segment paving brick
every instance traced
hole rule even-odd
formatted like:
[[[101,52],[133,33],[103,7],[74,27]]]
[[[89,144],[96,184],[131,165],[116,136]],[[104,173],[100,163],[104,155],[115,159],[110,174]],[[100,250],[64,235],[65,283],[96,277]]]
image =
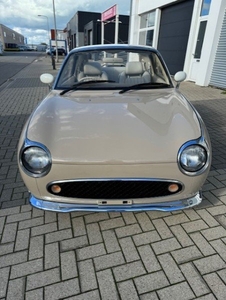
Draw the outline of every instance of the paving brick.
[[[143,232],[149,231],[154,229],[154,227],[148,216],[145,212],[140,212],[142,213],[138,213],[135,215],[141,228]]]
[[[99,291],[98,290],[94,290],[86,293],[83,293],[79,295],[68,298],[66,299],[69,300],[101,300],[99,295]]]
[[[141,294],[160,289],[169,285],[169,283],[163,271],[158,271],[160,272],[157,272],[142,276],[139,277],[134,279],[135,284],[139,294]]]
[[[182,224],[183,227],[187,233],[195,232],[208,228],[207,224],[202,220],[195,220],[197,221],[192,221],[188,223]]]
[[[208,256],[216,253],[209,243],[207,241],[203,236],[201,233],[197,232],[190,235],[190,236],[196,245],[202,253],[204,256]]]
[[[207,210],[212,216],[221,215],[226,213],[226,206],[224,205],[218,205],[220,206],[216,206],[208,208],[207,209]]]
[[[215,273],[211,273],[213,274],[208,274],[204,276],[204,278],[209,287],[212,291],[218,300],[225,300],[226,290],[226,286],[222,281],[219,276]]]
[[[38,260],[34,260],[18,264],[11,267],[11,270],[10,279],[14,279],[19,277],[23,277],[34,273],[43,271],[43,259],[36,259]]]
[[[103,239],[100,231],[99,224],[97,223],[91,223],[93,224],[88,224],[87,227],[87,231],[89,242],[89,244],[95,244],[103,242]]]
[[[211,256],[194,261],[194,263],[196,267],[202,275],[205,274],[217,271],[221,269],[226,268],[226,263],[221,259],[219,255],[216,254]]]
[[[211,227],[218,226],[219,224],[216,220],[216,219],[212,217],[212,216],[208,211],[204,209],[205,210],[201,209],[203,210],[198,210],[197,212],[205,222],[207,225]]]
[[[104,271],[97,272],[97,278],[100,292],[102,299],[115,300],[119,299],[119,297],[114,280],[112,273],[110,269],[106,270],[102,270]]]
[[[181,247],[177,240],[175,238],[171,238],[169,239],[160,241],[152,244],[153,249],[156,254],[161,254],[172,251],[176,249],[180,249]]]
[[[116,233],[116,234],[118,237],[119,238],[130,236],[137,234],[142,232],[140,226],[137,224],[131,224],[133,225],[129,225],[119,228],[115,229]]]
[[[178,250],[172,252],[172,254],[177,263],[179,264],[183,263],[203,257],[203,256],[196,246],[192,246]]]
[[[42,258],[44,255],[44,237],[42,234],[41,236],[37,236],[30,239],[29,257],[29,260],[40,258]]]
[[[121,252],[116,252],[114,253],[108,254],[94,258],[94,261],[95,269],[98,271],[105,269],[114,267],[120,265],[124,264],[125,262],[125,260]]]
[[[82,292],[86,292],[97,288],[97,284],[95,272],[92,260],[90,259],[88,260],[79,262],[78,265],[79,277],[81,289]]]
[[[108,213],[110,218],[114,218],[121,217],[121,213],[119,212],[110,212]]]
[[[152,272],[157,271],[161,269],[161,267],[154,253],[149,245],[145,245],[145,246],[138,247],[138,250],[142,260],[148,272]]]
[[[20,251],[22,252],[18,252],[5,255],[0,257],[0,268],[2,268],[13,265],[21,263],[26,261],[27,259],[27,251]]]
[[[224,270],[221,270],[217,272],[218,274],[224,282],[226,285],[226,269],[222,269]]]
[[[9,267],[5,268],[0,269],[0,279],[1,277],[0,284],[0,298],[6,297],[6,294],[8,282],[10,269]]]
[[[45,236],[45,241],[47,244],[50,243],[57,242],[65,240],[72,238],[72,230],[70,229],[67,229],[63,230],[59,230],[55,232],[49,233],[48,232]]]
[[[210,242],[211,246],[215,249],[222,259],[226,262],[226,245],[220,240],[217,240]]]
[[[95,213],[87,215],[83,218],[85,218],[85,222],[86,224],[99,222],[104,220],[108,220],[109,218],[109,217],[108,213]]]
[[[176,215],[165,217],[164,220],[168,226],[176,225],[184,223],[189,221],[188,217],[183,213],[181,213]]]
[[[159,296],[161,300],[166,299],[170,296],[170,299],[179,300],[184,299],[182,300],[187,300],[194,299],[194,295],[191,289],[187,283],[185,282],[181,283],[179,283],[175,285],[170,286],[160,290],[161,291],[157,291],[157,293]]]
[[[44,263],[45,269],[49,269],[51,268],[58,267],[59,265],[59,247],[58,243],[53,243],[45,245],[45,250],[44,248],[45,254],[45,258]]]
[[[65,213],[63,214],[59,214],[57,215],[58,219],[58,226],[59,230],[68,229],[66,228],[71,228],[72,223],[71,225],[71,223],[70,214]]]
[[[53,223],[51,223],[39,226],[33,227],[31,229],[31,236],[34,237],[34,236],[46,234],[52,232],[57,231],[57,223],[55,222]]]
[[[19,279],[11,280],[9,282],[7,294],[7,300],[16,300],[14,299],[20,300],[24,300],[25,282],[25,278],[17,278]]]
[[[138,300],[140,299],[135,288],[134,284],[132,280],[131,280],[119,283],[118,284],[118,289],[122,300]]]
[[[195,266],[191,263],[187,263],[180,266],[180,267],[182,271],[193,291],[197,297],[204,295],[210,292],[209,288],[208,287],[203,279],[194,267]]]
[[[212,294],[207,294],[209,295],[202,296],[197,299],[201,300],[216,300],[215,296]]]
[[[83,247],[88,245],[88,241],[87,236],[81,236],[79,237],[70,239],[61,241],[60,244],[60,251],[67,251],[72,250]]]
[[[3,232],[4,224],[5,224],[5,220],[6,218],[5,217],[1,217],[0,220],[0,236]]]
[[[61,268],[61,272],[62,280],[66,280],[78,276],[76,260],[75,253],[74,251],[67,251],[69,252],[64,252],[60,254],[60,258],[61,262],[60,266]]]
[[[162,218],[169,216],[171,216],[171,212],[167,212],[155,211],[147,211],[147,213],[151,220]]]
[[[143,233],[133,236],[133,239],[136,246],[139,246],[155,242],[161,240],[161,239],[158,233],[156,232],[158,231],[152,231],[144,233]]]
[[[45,299],[51,300],[64,299],[67,297],[74,295],[79,294],[80,290],[78,280],[79,279],[75,278],[70,280],[54,284],[50,286],[45,287],[44,291]]]
[[[122,216],[124,220],[126,225],[129,225],[137,223],[137,221],[133,212],[122,212]]]
[[[43,292],[43,288],[41,288],[39,289],[34,290],[27,292],[26,292],[25,296],[26,300],[44,300]]]
[[[101,221],[100,224],[99,222],[101,230],[107,230],[116,228],[121,227],[125,225],[124,221],[122,217],[119,218],[111,219],[105,221]]]
[[[83,247],[82,249],[78,249],[76,250],[77,254],[78,261],[87,259],[92,258],[106,254],[106,249],[105,251],[104,244],[102,243],[98,244],[96,244],[91,246]]]
[[[28,249],[29,245],[30,234],[30,230],[28,229],[24,229],[26,230],[19,230],[17,233],[16,241],[15,246],[15,251],[18,251]]]
[[[108,253],[110,253],[114,252],[119,251],[121,250],[119,245],[118,240],[116,236],[114,231],[113,230],[109,230],[107,231],[103,231],[103,237],[105,245],[106,248]]]
[[[44,223],[44,218],[42,217],[36,217],[38,218],[33,218],[25,221],[21,221],[20,220],[19,225],[18,229],[20,229],[18,230],[25,229],[38,226],[41,225],[45,224]]]
[[[14,224],[8,224],[4,226],[3,234],[2,237],[1,241],[2,245],[4,243],[14,242],[16,237],[17,229],[17,223],[12,223]]]
[[[193,245],[193,243],[189,236],[185,231],[181,225],[177,225],[170,227],[170,228],[174,235],[182,246],[183,247],[185,247]]]
[[[166,253],[168,254],[159,255],[158,258],[159,261],[170,283],[173,284],[183,281],[184,281],[184,277],[181,271],[178,267],[177,265],[170,254]]]
[[[127,263],[132,261],[139,260],[140,258],[136,248],[131,237],[127,237],[119,240],[120,245],[121,247]]]
[[[195,210],[191,208],[192,209],[184,210],[184,212],[189,219],[190,220],[192,221],[200,219],[200,217]]]
[[[80,217],[72,219],[73,236],[76,237],[81,236],[86,234],[86,228],[83,217]]]
[[[223,226],[226,230],[226,219],[225,215],[218,215],[220,216],[215,216],[215,218],[221,226]]]
[[[54,212],[49,211],[45,211],[44,216],[44,220],[45,224],[52,223],[56,222],[57,220],[57,214]]]
[[[225,187],[223,188],[218,188],[214,190],[212,190],[212,192],[215,196],[220,197],[218,196],[226,195],[226,188]]]
[[[126,264],[125,264],[121,266],[113,268],[113,272],[115,277],[115,279],[117,282],[126,280],[145,274],[146,272],[142,263],[140,262],[142,261],[138,261]]]
[[[7,254],[12,253],[14,249],[14,243],[8,243],[6,244],[0,245],[0,256]]]
[[[156,293],[155,292],[151,292],[149,293],[145,293],[147,294],[140,295],[140,300],[159,300],[159,299]]]
[[[173,237],[173,235],[169,228],[166,224],[164,220],[162,219],[155,219],[157,220],[153,220],[153,225],[154,223],[155,228],[161,237],[162,239],[166,239],[172,237]]]
[[[27,280],[27,291],[34,289],[35,289],[46,286],[46,285],[50,285],[60,281],[60,273],[58,268],[54,268],[56,269],[53,269],[37,273],[36,274],[28,275]]]
[[[30,219],[31,217],[31,212],[23,212],[25,213],[20,213],[8,216],[6,220],[6,223],[10,223],[17,222]]]
[[[225,229],[221,226],[217,226],[219,227],[209,228],[211,229],[202,230],[201,232],[208,241],[214,240],[217,239],[224,237],[226,237],[226,229]]]

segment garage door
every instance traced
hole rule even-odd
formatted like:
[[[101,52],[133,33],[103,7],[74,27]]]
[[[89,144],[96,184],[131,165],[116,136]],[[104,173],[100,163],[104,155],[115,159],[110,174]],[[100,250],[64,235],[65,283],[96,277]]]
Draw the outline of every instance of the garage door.
[[[161,9],[161,18],[159,35],[158,44],[158,49],[163,56],[166,62],[168,67],[171,74],[174,74],[178,71],[183,70],[186,52],[189,34],[194,3],[194,0],[188,0]]]
[[[217,87],[226,89],[226,41],[226,9],[225,11],[224,18],[220,36],[215,59],[212,73],[211,77],[210,84]]]

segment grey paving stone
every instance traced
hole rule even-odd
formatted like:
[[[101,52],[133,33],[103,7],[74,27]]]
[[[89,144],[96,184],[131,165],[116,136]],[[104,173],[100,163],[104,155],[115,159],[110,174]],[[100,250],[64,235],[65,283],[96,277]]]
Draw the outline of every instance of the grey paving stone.
[[[193,291],[197,297],[204,295],[210,292],[209,288],[208,287],[205,282],[201,276],[197,271],[192,263],[187,263],[180,266],[180,267],[182,271]]]
[[[4,224],[5,224],[5,220],[6,218],[5,217],[1,217],[0,220],[0,234],[4,233],[3,232]]]
[[[174,235],[182,246],[183,247],[185,247],[190,246],[194,244],[189,236],[185,231],[181,225],[174,225],[176,226],[171,226],[170,228]]]
[[[44,223],[44,218],[42,217],[36,217],[38,218],[33,218],[28,220],[22,221],[19,222],[19,226],[18,229],[20,230],[29,228],[34,227],[41,225],[45,224]]]
[[[30,219],[31,217],[31,212],[23,212],[25,213],[20,213],[8,216],[6,220],[6,223],[12,223],[21,221]]]
[[[226,228],[226,219],[225,215],[217,215],[219,216],[215,216],[215,218],[219,223],[219,225],[223,226],[225,230]]]
[[[226,206],[224,205],[218,205],[220,206],[216,206],[208,208],[207,209],[207,210],[212,216],[221,215],[226,213]]]
[[[78,262],[79,277],[81,289],[82,292],[86,292],[97,288],[97,285],[96,276],[92,260],[90,258],[89,260]]]
[[[167,253],[168,254],[159,255],[158,258],[159,261],[171,285],[179,282],[184,281],[184,277],[181,271],[173,259],[171,255]]]
[[[61,268],[61,272],[62,280],[65,280],[76,277],[78,276],[77,265],[76,261],[75,252],[73,251],[67,251],[69,252],[64,252],[60,254],[61,264],[60,263]]]
[[[10,268],[8,267],[6,268],[4,268],[0,269],[0,279],[1,277],[0,284],[0,298],[6,297],[7,288],[9,276]]]
[[[174,238],[169,238],[171,239],[164,240],[157,242],[153,243],[152,246],[154,251],[157,255],[160,254],[167,253],[165,252],[170,252],[176,249],[180,249],[181,247],[177,240]]]
[[[45,253],[44,265],[46,270],[49,269],[53,268],[58,267],[60,263],[59,260],[59,247],[58,243],[50,243],[52,244],[47,244],[44,249]]]
[[[64,299],[67,297],[74,295],[79,294],[80,290],[78,280],[77,278],[73,278],[73,279],[66,281],[65,281],[58,283],[45,287],[44,291],[45,299],[51,300]]]
[[[91,246],[83,247],[82,249],[78,249],[76,250],[78,261],[87,259],[92,258],[106,254],[106,251],[103,243],[99,243],[101,244],[96,244]]]
[[[208,228],[207,224],[202,220],[195,220],[197,221],[192,221],[188,223],[182,224],[183,227],[187,233],[195,232],[199,232],[200,230]]]
[[[15,246],[15,251],[18,251],[28,249],[29,245],[30,234],[30,230],[28,229],[24,229],[26,230],[19,230],[17,233],[16,241]]]
[[[142,232],[140,226],[137,224],[131,224],[133,225],[128,225],[120,228],[116,228],[115,231],[118,238],[126,237],[135,235]]]
[[[106,269],[108,270],[105,270],[97,272],[97,278],[100,292],[102,299],[114,300],[118,300],[119,298],[119,297],[114,280],[112,273],[110,269]]]
[[[224,282],[226,285],[226,269],[224,269],[217,272],[217,273],[221,278]]]
[[[216,299],[221,300],[225,300],[226,290],[226,286],[220,278],[216,273],[212,273],[204,276],[204,278],[209,287],[212,291],[216,297]]]
[[[14,242],[16,237],[17,229],[17,223],[11,223],[13,224],[8,224],[4,226],[3,234],[2,237],[1,241],[2,245],[4,243]]]
[[[56,269],[53,269],[37,273],[30,275],[27,276],[27,291],[34,289],[35,289],[56,283],[56,282],[60,282],[60,273],[58,268],[54,268]]]
[[[200,217],[197,212],[193,209],[191,208],[192,209],[188,209],[184,210],[184,212],[189,219],[190,220],[192,221],[200,219]]]
[[[207,210],[203,209],[202,210],[198,210],[197,212],[200,216],[205,222],[207,225],[211,227],[218,226],[219,224],[216,220]]]
[[[118,240],[116,236],[114,231],[112,230],[102,231],[105,246],[107,250],[108,253],[116,252],[121,250],[120,246],[119,245]]]
[[[91,223],[93,224],[88,224],[86,228],[87,228],[87,232],[90,246],[92,244],[95,244],[103,242],[103,239],[100,231],[99,224],[97,223]]]
[[[142,276],[139,277],[134,279],[135,284],[139,294],[141,294],[156,290],[160,289],[169,285],[169,283],[163,271],[158,271],[160,272],[157,272]]]
[[[210,242],[211,246],[215,249],[222,259],[226,262],[226,246],[220,239],[218,240],[217,240]]]
[[[26,300],[44,300],[44,295],[43,288],[38,289],[34,290],[33,290],[25,293],[25,296]]]
[[[215,251],[203,236],[201,233],[197,232],[190,235],[190,236],[196,245],[202,253],[202,254],[206,256],[211,255],[216,253]]]
[[[169,228],[166,224],[164,220],[162,219],[157,219],[153,220],[153,222],[154,225],[156,230],[163,240],[164,239],[165,239],[173,237],[173,235]]]
[[[162,269],[153,251],[150,246],[151,245],[145,245],[143,246],[138,247],[138,250],[141,257],[143,263],[146,269],[149,273],[154,272]]]
[[[86,228],[83,217],[76,217],[78,218],[73,218],[72,220],[73,236],[76,237],[84,235],[87,233],[86,230]]]
[[[20,300],[24,300],[25,284],[25,278],[17,278],[19,279],[11,280],[9,282],[7,294],[7,300],[16,300],[14,299]]]
[[[203,257],[202,253],[200,252],[196,246],[192,246],[178,250],[172,251],[171,253],[174,258],[178,264],[184,263],[190,261],[198,259],[202,257]]]
[[[24,262],[27,260],[27,251],[20,251],[22,252],[17,252],[5,255],[0,257],[0,268],[2,268]]]
[[[27,275],[43,271],[43,259],[36,259],[38,260],[34,260],[18,264],[11,267],[10,279],[15,279],[15,278],[27,276]]]
[[[33,227],[31,229],[31,236],[34,237],[34,236],[46,234],[52,232],[57,231],[57,223],[55,222],[53,223],[51,223],[39,226]]]
[[[79,295],[68,298],[66,299],[69,300],[92,300],[90,299],[95,300],[101,300],[100,295],[99,297],[99,292],[98,290],[94,290],[86,293],[83,293]]]
[[[32,237],[30,240],[29,256],[29,260],[40,258],[42,258],[44,255],[44,236],[42,235],[40,236]]]
[[[88,240],[86,234],[85,236],[81,236],[76,238],[64,240],[60,242],[60,251],[66,251],[73,250],[79,248],[84,247],[88,245]]]
[[[45,224],[52,223],[56,222],[57,220],[57,214],[54,212],[49,211],[45,211],[44,216],[44,220]]]
[[[114,253],[108,254],[94,258],[94,260],[95,270],[98,271],[105,269],[111,268],[116,266],[121,265],[125,263],[125,260],[121,252],[116,252]]]
[[[161,240],[161,239],[158,233],[156,232],[158,231],[149,231],[151,232],[147,232],[136,235],[133,236],[133,239],[136,246],[139,246],[155,242]]]
[[[72,225],[71,222],[70,214],[64,213],[66,214],[58,214],[58,228],[60,231],[68,228],[71,228]]]
[[[135,216],[136,217],[141,228],[143,232],[149,231],[154,229],[154,227],[148,216],[145,212],[140,212],[142,213],[136,213]]]
[[[6,244],[0,245],[0,256],[7,254],[12,253],[14,249],[14,243],[8,243]]]
[[[184,214],[186,213],[181,213],[179,214],[165,217],[164,220],[168,226],[176,225],[181,224],[182,224],[189,221],[188,217]]]
[[[99,222],[101,230],[106,230],[113,229],[124,226],[125,225],[124,221],[122,217],[118,217],[120,218],[111,219]]]
[[[208,241],[214,240],[217,239],[224,237],[226,237],[226,229],[221,226],[217,226],[219,227],[208,228],[210,229],[202,230],[201,232]]]
[[[179,283],[175,285],[170,286],[158,291],[157,293],[159,296],[161,300],[166,299],[182,300],[180,299],[187,300],[194,299],[194,295],[191,289],[187,283],[185,282],[181,283]]]
[[[124,220],[126,225],[129,225],[137,223],[137,221],[133,212],[122,212],[122,216]]]
[[[85,222],[86,224],[99,222],[104,220],[108,220],[109,218],[109,217],[108,213],[95,213],[87,215],[83,218],[85,218]]]
[[[131,262],[133,263],[124,264],[124,265],[113,268],[113,272],[115,277],[116,282],[127,280],[141,275],[146,274],[146,272],[142,263],[140,262],[142,261]]]
[[[139,295],[138,295],[133,282],[131,279],[130,281],[126,281],[124,282],[118,283],[118,289],[122,300],[139,300]]]
[[[204,258],[194,261],[194,263],[196,267],[202,275],[205,274],[217,271],[221,269],[226,268],[226,266],[225,262],[221,259],[219,255],[216,254],[205,258]]]
[[[65,240],[72,238],[72,229],[65,229],[63,230],[59,230],[55,232],[49,233],[48,232],[45,236],[45,241],[48,245],[48,243],[52,243]]]
[[[139,260],[140,258],[136,248],[131,237],[127,237],[119,240],[120,245],[126,260],[126,262],[130,262],[132,261]]]
[[[147,294],[140,295],[140,300],[159,300],[158,296],[157,296],[156,292],[151,292],[149,293],[145,293]]]

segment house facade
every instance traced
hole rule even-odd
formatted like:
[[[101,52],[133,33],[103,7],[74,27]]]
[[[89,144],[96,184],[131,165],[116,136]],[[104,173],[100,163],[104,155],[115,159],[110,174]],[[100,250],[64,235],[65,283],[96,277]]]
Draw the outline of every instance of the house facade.
[[[129,42],[133,44],[140,44],[153,46],[159,50],[164,58],[171,74],[175,74],[178,70],[184,70],[187,74],[187,80],[192,81],[201,86],[206,86],[210,85],[221,88],[226,88],[226,0],[154,0],[150,1],[142,0],[131,0],[131,18]]]
[[[25,44],[25,40],[24,36],[17,32],[13,30],[2,24],[0,24],[0,40],[3,46],[3,50],[17,48],[18,45],[23,45]]]

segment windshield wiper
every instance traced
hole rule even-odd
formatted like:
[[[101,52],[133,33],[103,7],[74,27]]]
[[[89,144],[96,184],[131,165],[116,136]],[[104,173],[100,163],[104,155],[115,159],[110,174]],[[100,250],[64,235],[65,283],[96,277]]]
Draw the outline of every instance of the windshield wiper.
[[[74,84],[69,88],[66,89],[61,92],[60,95],[63,95],[68,92],[72,90],[77,90],[79,86],[85,85],[88,84],[97,83],[110,82],[114,82],[116,81],[108,80],[91,80],[89,81],[81,81]]]
[[[149,82],[147,83],[142,83],[129,86],[127,86],[120,91],[119,93],[121,94],[133,89],[146,88],[144,87],[149,88],[160,88],[171,87],[171,85],[170,84],[162,83],[153,83]]]

